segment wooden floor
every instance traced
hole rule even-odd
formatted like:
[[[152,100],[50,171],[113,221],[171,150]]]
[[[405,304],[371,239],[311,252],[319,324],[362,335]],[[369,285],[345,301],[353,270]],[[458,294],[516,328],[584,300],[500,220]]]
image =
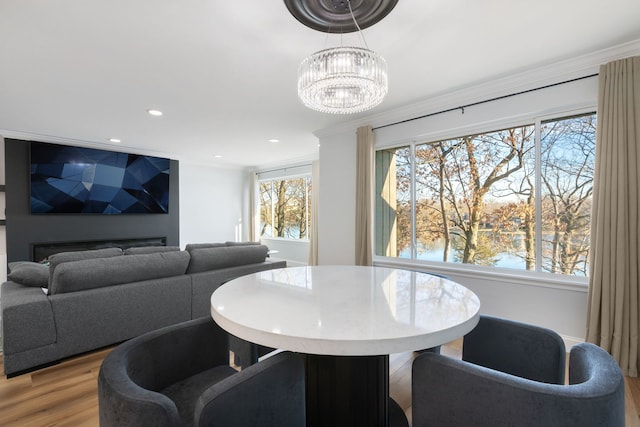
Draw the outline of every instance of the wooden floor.
[[[2,374],[0,381],[0,427],[86,426],[98,426],[97,377],[101,362],[111,349],[105,349],[75,358],[51,367],[9,379]],[[414,353],[403,353],[390,356],[390,383],[391,395],[404,410],[411,422],[411,364],[414,357]],[[640,427],[640,378],[625,378],[626,392],[626,427]],[[442,347],[442,353],[452,357],[461,357],[461,339]]]

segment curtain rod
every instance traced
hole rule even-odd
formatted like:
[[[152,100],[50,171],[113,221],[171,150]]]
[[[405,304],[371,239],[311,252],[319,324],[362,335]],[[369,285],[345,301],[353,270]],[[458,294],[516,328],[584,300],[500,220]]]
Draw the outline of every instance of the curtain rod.
[[[459,110],[464,114],[464,109],[482,104],[504,99],[540,90],[590,78],[598,76],[598,73],[587,75],[560,82],[554,83],[539,87],[509,94],[488,99],[460,106],[447,109],[400,121],[372,128],[374,131],[380,129],[416,120],[441,114]]]

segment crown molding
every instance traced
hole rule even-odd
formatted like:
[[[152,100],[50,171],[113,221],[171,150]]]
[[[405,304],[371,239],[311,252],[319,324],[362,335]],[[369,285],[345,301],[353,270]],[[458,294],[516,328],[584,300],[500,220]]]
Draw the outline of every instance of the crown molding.
[[[524,70],[499,77],[495,79],[461,87],[449,91],[436,94],[420,101],[397,108],[386,110],[350,121],[341,123],[340,125],[312,132],[320,138],[351,132],[360,126],[369,125],[376,127],[383,126],[438,111],[454,108],[484,100],[565,81],[598,73],[600,65],[616,60],[631,56],[640,55],[640,38],[629,42],[592,52],[568,59],[560,60],[531,69]]]
[[[65,145],[71,145],[79,147],[90,148],[112,151],[125,151],[129,153],[168,158],[175,160],[179,160],[179,156],[174,153],[170,153],[154,150],[141,150],[138,148],[120,144],[110,144],[56,136],[0,129],[0,138],[10,139],[14,139],[49,143]]]

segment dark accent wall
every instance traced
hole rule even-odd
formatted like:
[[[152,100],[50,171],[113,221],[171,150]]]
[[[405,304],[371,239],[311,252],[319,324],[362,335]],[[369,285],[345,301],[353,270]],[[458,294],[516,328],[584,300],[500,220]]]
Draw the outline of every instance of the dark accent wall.
[[[168,246],[179,246],[179,162],[172,159],[170,163],[170,177],[169,214],[130,214],[112,215],[90,214],[41,214],[31,215],[30,210],[30,182],[29,141],[5,139],[6,222],[7,261],[31,260],[31,245],[35,243],[84,241],[166,237]]]

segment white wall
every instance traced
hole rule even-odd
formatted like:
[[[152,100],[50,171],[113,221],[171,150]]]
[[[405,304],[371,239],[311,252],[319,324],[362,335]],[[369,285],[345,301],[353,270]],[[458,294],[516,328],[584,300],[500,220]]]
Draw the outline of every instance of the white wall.
[[[450,108],[596,73],[600,64],[619,57],[629,56],[627,52],[596,52],[595,54],[541,69],[534,70],[496,82],[462,90],[398,110],[378,114],[333,128],[315,132],[320,140],[320,200],[318,224],[319,228],[319,264],[353,264],[355,260],[355,180],[356,128],[369,123],[374,127],[425,115]],[[481,312],[540,325],[556,330],[571,344],[584,339],[586,327],[587,287],[585,279],[582,284],[549,275],[540,274],[535,277],[525,275],[497,273],[493,270],[480,268],[468,269],[422,263],[418,268],[442,273],[474,290],[482,302]],[[524,118],[543,119],[560,112],[570,113],[596,109],[598,84],[597,77],[586,79],[468,108],[430,117],[375,130],[377,147],[392,146],[415,141],[429,142],[444,136],[448,137],[461,136],[476,131],[497,130],[511,125],[522,124]],[[407,265],[378,257],[373,263],[383,265]]]
[[[318,225],[318,265],[349,265],[355,263],[355,189],[356,139],[355,128],[326,138],[320,137],[320,158],[319,175],[320,185],[319,218],[315,219]]]
[[[249,241],[250,195],[250,175],[248,171],[239,169],[228,169],[189,164],[180,162],[180,244],[183,249],[187,243],[237,241]],[[274,238],[276,239],[263,239],[263,243],[273,250],[280,251],[272,257],[286,260],[289,266],[307,265],[308,260],[309,242]]]
[[[183,249],[187,243],[210,242],[239,241],[248,240],[248,212],[246,192],[246,173],[239,169],[227,169],[196,165],[180,162],[180,244]]]
[[[309,251],[309,247],[310,245],[308,240],[303,240],[280,238],[261,237],[261,243],[267,246],[272,251],[278,251],[270,255],[273,259],[283,259],[287,261],[287,266],[290,267],[308,265]]]

